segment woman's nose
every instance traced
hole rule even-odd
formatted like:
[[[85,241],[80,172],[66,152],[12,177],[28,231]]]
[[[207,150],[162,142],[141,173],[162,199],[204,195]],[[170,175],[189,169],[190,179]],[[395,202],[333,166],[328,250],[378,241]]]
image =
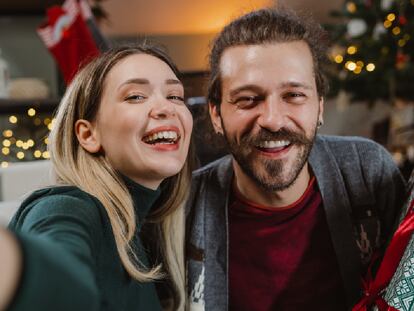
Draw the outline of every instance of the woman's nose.
[[[175,116],[176,112],[174,104],[164,98],[158,98],[160,99],[155,99],[154,102],[153,107],[152,107],[150,112],[150,116],[156,119],[163,119]]]

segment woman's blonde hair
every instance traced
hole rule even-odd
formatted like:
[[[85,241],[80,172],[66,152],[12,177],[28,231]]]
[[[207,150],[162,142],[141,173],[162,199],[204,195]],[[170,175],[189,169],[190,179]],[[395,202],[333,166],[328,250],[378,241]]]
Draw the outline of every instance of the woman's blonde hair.
[[[192,150],[189,151],[189,155],[183,168],[177,175],[167,178],[161,185],[163,190],[161,196],[157,201],[157,208],[151,213],[151,220],[157,236],[152,248],[159,254],[163,265],[159,264],[150,269],[145,269],[139,262],[131,244],[137,226],[132,199],[123,179],[111,165],[103,153],[91,154],[81,147],[75,134],[75,122],[80,119],[92,121],[96,118],[100,103],[106,76],[111,69],[122,59],[133,54],[148,54],[158,58],[167,64],[179,78],[179,72],[167,55],[160,48],[150,45],[141,45],[132,47],[123,47],[108,51],[85,66],[75,77],[67,89],[58,109],[53,128],[50,134],[50,150],[51,158],[58,183],[74,185],[96,197],[103,205],[108,215],[112,228],[118,252],[124,267],[131,277],[141,282],[145,282],[161,278],[165,272],[168,276],[174,293],[174,304],[176,309],[183,310],[185,303],[185,278],[184,245],[185,218],[183,205],[189,188],[192,166]]]

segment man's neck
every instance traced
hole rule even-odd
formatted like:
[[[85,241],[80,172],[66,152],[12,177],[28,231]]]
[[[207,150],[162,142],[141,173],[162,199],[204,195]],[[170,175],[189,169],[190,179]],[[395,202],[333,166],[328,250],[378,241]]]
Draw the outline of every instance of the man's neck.
[[[300,198],[307,189],[310,179],[308,163],[305,164],[294,183],[289,188],[279,191],[271,191],[263,189],[259,184],[250,177],[246,175],[234,159],[233,160],[233,165],[235,177],[234,179],[235,185],[240,193],[247,199],[252,202],[265,206],[269,206],[277,208],[280,207],[284,207],[292,204]]]

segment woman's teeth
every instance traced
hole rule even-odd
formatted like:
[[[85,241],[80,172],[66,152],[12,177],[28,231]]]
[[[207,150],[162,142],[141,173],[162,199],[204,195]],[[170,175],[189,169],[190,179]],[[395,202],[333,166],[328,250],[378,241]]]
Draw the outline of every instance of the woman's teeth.
[[[155,142],[164,143],[175,143],[178,139],[178,133],[174,131],[163,131],[161,132],[155,133],[150,135],[143,138],[143,141],[147,143],[157,143]]]

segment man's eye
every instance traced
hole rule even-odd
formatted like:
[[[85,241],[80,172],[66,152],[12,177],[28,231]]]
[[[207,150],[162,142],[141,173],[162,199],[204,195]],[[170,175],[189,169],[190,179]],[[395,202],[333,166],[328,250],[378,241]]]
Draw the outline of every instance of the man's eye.
[[[291,92],[284,94],[283,98],[288,101],[297,102],[302,102],[306,99],[306,95],[302,93],[298,92]]]
[[[260,102],[264,100],[264,97],[262,96],[242,96],[237,98],[232,102],[239,108],[244,109],[252,107],[256,105]]]

